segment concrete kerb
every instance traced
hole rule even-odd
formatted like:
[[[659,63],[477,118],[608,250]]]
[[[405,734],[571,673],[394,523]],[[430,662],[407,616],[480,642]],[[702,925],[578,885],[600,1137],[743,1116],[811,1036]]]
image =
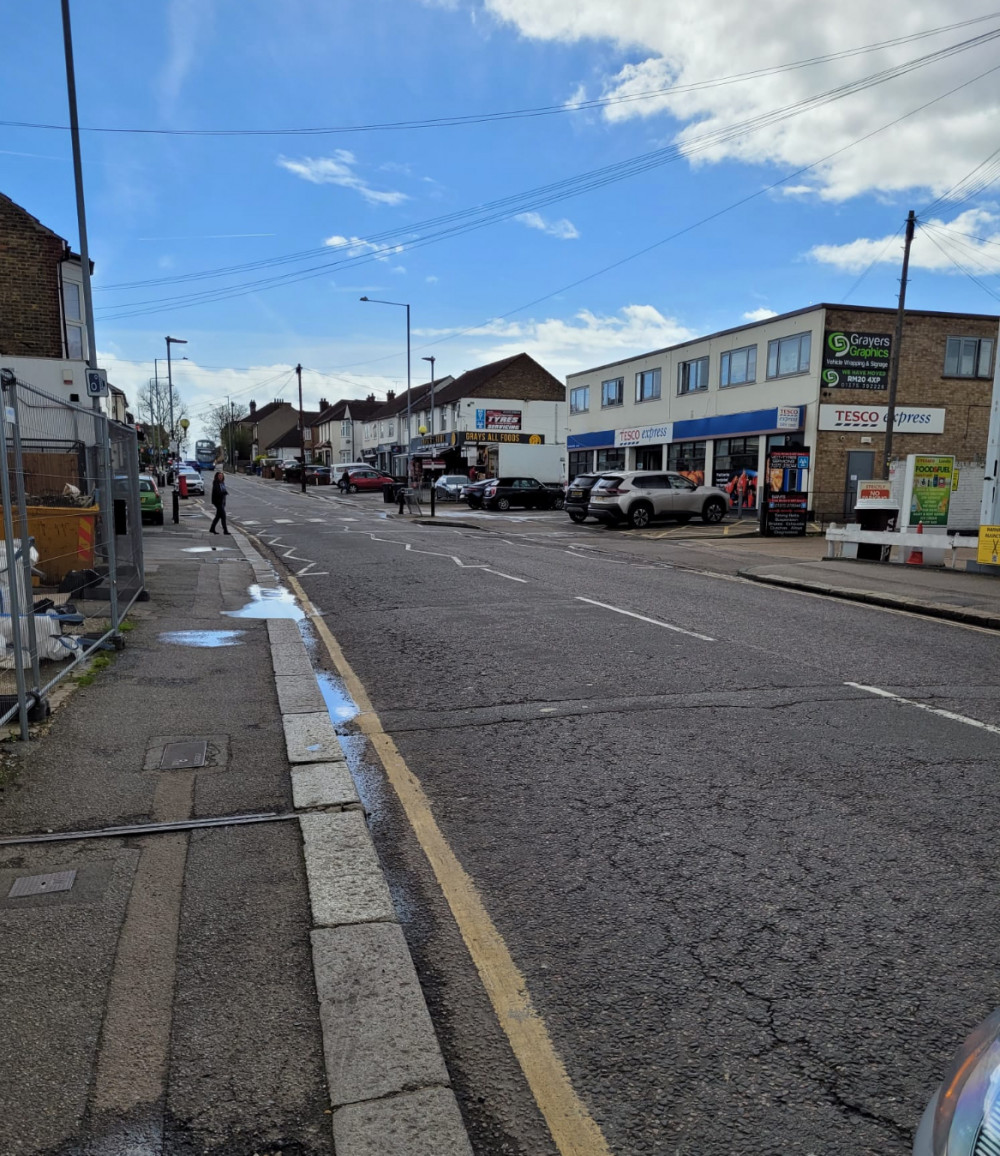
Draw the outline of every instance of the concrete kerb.
[[[339,1156],[470,1156],[472,1150],[415,970],[340,742],[323,702],[298,623],[289,619],[268,619],[267,628],[291,775],[294,808],[298,810],[312,917],[313,956],[336,1150]],[[259,578],[266,566],[268,581],[277,573],[244,535],[236,532],[235,541]]]
[[[757,583],[786,588],[838,599],[905,611],[927,617],[983,627],[987,629],[1000,630],[1000,617],[983,611],[946,604],[933,603],[891,594],[833,586],[828,584],[805,581],[781,575],[760,573],[749,570],[739,570],[738,576]]]

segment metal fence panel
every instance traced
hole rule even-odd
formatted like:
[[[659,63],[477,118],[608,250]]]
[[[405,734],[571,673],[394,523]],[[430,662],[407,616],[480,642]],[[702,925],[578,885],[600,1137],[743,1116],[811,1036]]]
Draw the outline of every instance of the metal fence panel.
[[[4,540],[0,549],[0,724],[18,716],[24,739],[30,714],[43,711],[46,692],[97,649],[112,646],[124,614],[143,588],[143,575],[138,455],[135,431],[110,421],[100,412],[67,402],[16,378],[8,369],[0,372],[3,436],[0,440],[0,494]]]

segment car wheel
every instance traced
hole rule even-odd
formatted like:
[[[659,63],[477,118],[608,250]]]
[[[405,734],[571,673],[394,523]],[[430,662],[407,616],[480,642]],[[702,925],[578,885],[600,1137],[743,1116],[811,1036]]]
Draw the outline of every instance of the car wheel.
[[[637,502],[629,509],[628,518],[630,526],[634,529],[643,529],[648,526],[652,517],[653,510],[650,504],[646,502]]]
[[[358,488],[357,484],[351,483],[348,487],[348,493],[358,493]]]
[[[496,508],[501,511],[506,511],[510,509],[510,500],[504,497],[500,497],[495,504]]]
[[[561,496],[556,496],[552,501],[550,508],[558,510],[563,508],[564,504],[564,498]]]
[[[574,510],[569,512],[569,516],[572,522],[579,524],[584,522],[587,515],[581,511]]]
[[[708,524],[717,524],[721,522],[726,514],[725,505],[721,499],[714,498],[708,500],[705,504],[702,515],[703,521]]]

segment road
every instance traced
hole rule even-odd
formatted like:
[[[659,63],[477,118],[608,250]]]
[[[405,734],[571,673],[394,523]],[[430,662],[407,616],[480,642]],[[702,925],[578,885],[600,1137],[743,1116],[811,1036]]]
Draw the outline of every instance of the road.
[[[540,1114],[559,1075],[532,1058],[549,1043],[571,1095],[615,1156],[668,1153],[908,1153],[919,1115],[959,1040],[998,1003],[993,929],[1000,915],[997,859],[991,851],[1000,733],[961,719],[1000,726],[994,634],[756,585],[737,579],[743,545],[573,527],[561,514],[479,520],[490,529],[425,527],[392,517],[377,495],[351,498],[239,478],[231,485],[230,516],[271,547],[318,607],[408,770],[419,783],[448,850],[470,881],[501,941],[498,958],[470,957],[468,918],[448,900],[447,867],[435,872],[363,728],[347,723],[372,825],[478,1156],[569,1152],[565,1131]],[[543,1033],[525,1039],[514,1014],[498,1017],[486,989],[506,959],[522,978]]]

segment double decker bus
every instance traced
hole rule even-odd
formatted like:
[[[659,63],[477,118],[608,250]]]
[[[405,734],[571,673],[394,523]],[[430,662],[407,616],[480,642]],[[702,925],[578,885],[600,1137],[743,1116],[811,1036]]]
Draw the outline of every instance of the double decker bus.
[[[199,469],[210,470],[215,462],[216,456],[216,447],[213,441],[206,439],[202,439],[195,442],[195,460],[197,461]]]

